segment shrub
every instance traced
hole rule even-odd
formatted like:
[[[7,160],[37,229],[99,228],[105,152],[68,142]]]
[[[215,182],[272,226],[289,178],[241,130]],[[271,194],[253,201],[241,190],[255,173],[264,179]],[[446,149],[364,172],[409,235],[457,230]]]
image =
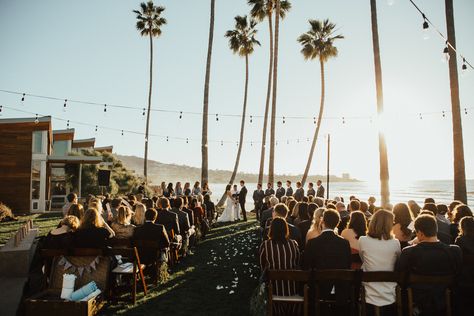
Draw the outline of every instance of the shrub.
[[[0,222],[4,222],[8,221],[15,220],[15,218],[10,208],[6,205],[1,202],[0,203]]]

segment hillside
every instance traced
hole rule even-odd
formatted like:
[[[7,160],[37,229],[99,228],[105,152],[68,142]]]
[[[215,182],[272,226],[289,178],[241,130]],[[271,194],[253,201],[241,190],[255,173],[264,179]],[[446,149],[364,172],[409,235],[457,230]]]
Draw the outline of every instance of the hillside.
[[[201,178],[201,169],[199,168],[182,165],[172,164],[165,164],[160,162],[149,160],[148,166],[149,174],[149,178],[153,184],[158,184],[162,181],[174,183],[178,181],[185,182],[193,182]],[[141,174],[143,169],[143,158],[132,156],[128,156],[116,155],[128,169],[135,170],[135,172]],[[209,183],[227,183],[229,180],[232,172],[227,170],[209,170]],[[258,174],[238,173],[236,179],[243,179],[249,183],[257,183]],[[300,175],[293,175],[291,176],[282,174],[284,175],[276,175],[275,179],[283,181],[288,179],[294,182],[299,181],[302,176]],[[343,179],[340,177],[330,175],[330,182],[354,182],[359,180],[353,179]],[[324,182],[327,176],[323,175],[315,175],[313,176],[309,176],[309,181],[316,182],[317,179],[322,179]]]

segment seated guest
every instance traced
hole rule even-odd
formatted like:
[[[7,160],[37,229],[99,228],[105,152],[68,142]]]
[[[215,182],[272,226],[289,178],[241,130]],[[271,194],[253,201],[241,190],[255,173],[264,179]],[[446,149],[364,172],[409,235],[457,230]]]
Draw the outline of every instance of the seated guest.
[[[436,204],[432,203],[427,203],[423,206],[423,210],[428,210],[432,212],[437,220],[438,232],[438,236],[441,232],[444,235],[449,236],[450,234],[450,224],[446,222],[439,219],[439,212],[437,207]]]
[[[433,198],[427,197],[429,198],[425,198],[424,203],[425,204],[426,204],[430,203],[435,204],[435,200]]]
[[[194,220],[194,215],[193,211],[189,208],[189,197],[185,195],[183,197],[182,195],[183,203],[182,210],[188,214],[188,218],[190,223],[190,226],[194,226],[195,225]]]
[[[287,217],[289,213],[287,206],[281,203],[277,203],[273,209],[272,218],[267,221],[267,225],[264,231],[263,239],[265,240],[268,236],[268,232],[270,228],[272,220],[278,217],[286,220]],[[287,223],[288,225],[290,239],[295,240],[301,249],[304,249],[304,243],[302,242],[302,238],[301,233],[297,227],[291,224]]]
[[[421,212],[421,208],[416,201],[412,200],[409,200],[407,203],[409,207],[413,217],[414,218],[418,217],[419,213]]]
[[[474,255],[474,217],[470,216],[466,216],[461,219],[459,223],[459,234],[454,243],[460,247],[464,255]]]
[[[347,223],[348,223],[350,217],[350,213],[347,211],[343,202],[340,201],[336,203],[336,209],[338,212],[340,216],[340,222],[337,228],[338,228],[338,233],[341,234],[343,230],[347,227]]]
[[[437,237],[437,222],[434,216],[428,215],[419,215],[415,221],[415,231],[419,243],[415,245],[404,248],[400,256],[398,267],[399,271],[423,275],[448,275],[455,274],[461,269],[462,261],[462,255],[461,250],[458,246],[452,245],[447,245],[440,242]],[[414,304],[420,315],[444,315],[445,308],[444,303],[444,288],[439,286],[429,285],[413,286]]]
[[[462,204],[459,204],[454,208],[453,213],[453,218],[452,223],[450,226],[450,230],[451,236],[453,237],[453,241],[459,234],[459,222],[460,224],[461,219],[467,216],[471,217],[474,215],[473,214],[470,208],[466,205]]]
[[[442,203],[438,203],[437,205],[438,213],[436,216],[436,217],[438,221],[446,223],[448,225],[452,224],[451,223],[449,219],[447,217],[448,211],[448,207],[447,205]]]
[[[311,239],[318,237],[321,233],[321,222],[323,214],[326,209],[322,207],[320,207],[314,212],[313,217],[311,228],[308,231],[306,235],[305,243],[306,243]]]
[[[197,198],[193,197],[190,202],[189,207],[193,212],[194,216],[194,223],[196,228],[198,228],[201,232],[203,238],[205,237],[209,229],[208,223],[205,220],[206,213],[202,206],[200,204],[198,198],[202,195],[198,195]]]
[[[67,201],[65,205],[62,208],[63,217],[64,216],[66,216],[71,205],[76,204],[78,203],[77,196],[75,193],[69,193],[66,197]]]
[[[321,207],[324,207],[325,203],[324,199],[319,197],[315,197],[313,200],[313,202],[319,207],[317,208]]]
[[[349,212],[358,211],[360,210],[360,201],[354,198],[351,200],[350,201],[348,206],[348,210]]]
[[[268,234],[268,239],[261,244],[259,254],[261,271],[270,270],[291,270],[298,269],[300,262],[300,252],[296,241],[291,239],[287,223],[283,218],[277,217],[272,220],[272,222]],[[283,281],[276,281],[272,284],[273,288],[273,295],[284,296],[289,296],[297,294],[297,288],[295,282]],[[286,315],[293,314],[292,308],[294,307],[294,304],[283,305],[279,304],[274,305],[279,307],[275,312],[280,315]],[[286,206],[282,204],[278,204],[276,208],[282,207],[286,208]]]
[[[391,212],[384,210],[379,210],[373,216],[370,222],[367,236],[360,237],[359,242],[359,254],[363,263],[362,267],[363,271],[394,271],[396,262],[400,254],[401,250],[399,241],[392,236],[392,228],[394,220],[394,216]],[[368,311],[375,315],[374,306],[381,308],[381,315],[395,315],[396,287],[397,283],[385,282],[373,282],[364,284],[366,295],[365,299],[368,306]]]
[[[188,182],[186,182],[183,189],[183,194],[188,197],[191,196],[191,192],[190,183]]]
[[[402,249],[408,246],[409,242],[412,238],[412,231],[408,228],[413,220],[412,215],[409,208],[407,204],[403,203],[399,203],[394,206],[393,210],[394,220],[393,225],[392,232],[396,239],[398,239],[400,243]]]
[[[166,231],[164,226],[160,224],[155,224],[156,219],[158,213],[153,209],[148,209],[145,213],[145,223],[141,226],[135,228],[132,239],[135,241],[141,240],[152,241],[157,241],[159,244],[160,250],[164,250],[170,246],[170,242]],[[140,258],[142,263],[147,264],[152,263],[156,260],[157,254],[155,253],[151,253],[141,250],[140,251]]]
[[[293,222],[294,225],[297,225],[304,220],[307,220],[308,218],[308,204],[305,202],[299,202],[297,205],[297,212],[296,217]]]
[[[190,223],[188,218],[188,214],[182,210],[183,201],[181,197],[177,197],[173,202],[173,207],[169,210],[172,212],[178,215],[179,228],[180,228],[179,234],[185,238],[187,235],[190,228]]]
[[[111,221],[112,220],[116,219],[118,215],[118,209],[121,205],[122,203],[122,199],[120,198],[113,198],[110,204],[110,210],[112,217]]]
[[[136,203],[134,213],[132,217],[132,223],[136,226],[140,226],[144,224],[145,220],[145,216],[146,208],[144,204],[140,203]]]
[[[318,205],[317,204],[313,202],[314,203],[309,203],[308,206],[308,214],[311,222],[312,222],[315,210],[316,211],[318,207]]]
[[[351,249],[352,257],[352,262],[351,269],[359,269],[361,265],[360,259],[358,255],[359,251],[359,238],[366,235],[367,229],[367,221],[365,215],[360,211],[355,211],[350,213],[350,219],[346,229],[342,230],[341,237],[349,241]]]
[[[99,214],[98,210],[94,208],[89,208],[85,213],[82,219],[79,227],[74,234],[74,246],[77,248],[105,248],[107,244],[109,238],[113,238],[115,235],[114,231],[109,227]]]
[[[203,198],[204,200],[204,204],[206,207],[206,215],[208,219],[208,220],[212,222],[215,218],[215,204],[212,202],[209,194],[205,194]]]
[[[269,209],[265,210],[261,213],[260,222],[260,226],[265,229],[267,225],[267,221],[272,218],[273,210],[275,206],[279,203],[279,200],[275,197],[271,197],[269,201],[270,207]]]
[[[77,229],[79,227],[80,223],[79,219],[75,216],[71,215],[67,215],[60,223],[58,228],[51,230],[45,238],[43,245],[43,248],[48,249],[65,249],[73,247],[73,234]]]
[[[78,203],[76,204],[72,204],[69,208],[67,215],[74,216],[81,220],[84,214],[84,209],[82,205]]]
[[[120,206],[118,209],[118,214],[116,219],[112,222],[111,227],[115,233],[115,238],[122,239],[129,239],[133,234],[135,226],[131,223],[132,215],[132,211],[128,207],[124,206]]]
[[[170,204],[169,200],[165,197],[159,199],[158,204],[159,209],[156,221],[156,223],[164,226],[168,234],[173,230],[175,235],[179,235],[180,228],[179,227],[178,215],[170,211]]]
[[[447,217],[448,219],[451,223],[453,222],[454,212],[455,207],[461,204],[465,204],[458,200],[455,200],[451,202],[448,207]]]
[[[296,225],[300,231],[303,240],[306,240],[306,237],[307,233],[311,227],[312,222],[311,222],[308,210],[309,206],[307,203],[303,203],[300,207],[299,210],[298,219],[297,217],[298,223],[294,225]]]
[[[348,241],[337,235],[334,231],[340,220],[339,213],[335,210],[326,209],[323,214],[323,218],[321,222],[322,232],[318,237],[309,240],[304,251],[303,264],[303,269],[315,269],[319,270],[330,269],[350,269],[351,263],[351,254],[350,245]],[[346,286],[341,284],[326,283],[319,285],[320,297],[324,299],[329,299],[334,291],[336,297],[336,301],[340,302],[347,299],[349,295],[349,290]],[[339,309],[336,314],[342,313]]]
[[[360,211],[365,215],[367,219],[370,219],[371,217],[372,213],[370,213],[368,209],[369,209],[369,205],[364,201],[360,201]]]
[[[376,209],[375,202],[376,202],[376,198],[372,196],[370,198],[369,196],[368,203],[368,211],[370,214],[374,214]]]
[[[288,222],[292,224],[295,224],[295,220],[296,220],[298,216],[299,210],[300,207],[303,202],[299,201],[300,202],[296,202],[296,203],[292,210],[289,214],[287,221]]]

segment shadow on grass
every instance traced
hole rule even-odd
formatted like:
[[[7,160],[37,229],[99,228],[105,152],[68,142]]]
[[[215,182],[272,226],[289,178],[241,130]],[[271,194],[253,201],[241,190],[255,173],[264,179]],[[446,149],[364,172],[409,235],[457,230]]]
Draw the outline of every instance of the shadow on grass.
[[[190,315],[247,315],[249,311],[249,299],[258,282],[259,270],[257,263],[257,253],[259,242],[259,233],[254,221],[241,222],[218,226],[212,229],[205,240],[198,245],[195,255],[186,258],[177,266],[168,282],[151,290],[146,298],[141,293],[137,298],[137,304],[133,306],[123,302],[106,307],[103,313],[107,315],[120,314],[134,315],[157,314]]]

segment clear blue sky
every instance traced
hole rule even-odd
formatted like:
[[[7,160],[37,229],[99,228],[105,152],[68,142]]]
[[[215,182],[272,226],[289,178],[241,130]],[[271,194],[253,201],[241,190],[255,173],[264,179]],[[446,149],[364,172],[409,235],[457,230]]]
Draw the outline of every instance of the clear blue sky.
[[[149,50],[148,39],[140,37],[135,28],[135,17],[132,10],[138,7],[139,1],[32,1],[0,1],[0,88],[30,93],[143,107],[147,102]],[[376,179],[378,174],[378,151],[375,125],[366,120],[347,120],[343,126],[342,117],[374,115],[375,111],[375,96],[369,1],[322,0],[299,0],[293,1],[293,8],[281,25],[278,107],[278,115],[316,116],[318,110],[320,93],[319,64],[303,60],[296,38],[308,29],[308,18],[320,19],[329,18],[346,38],[338,42],[339,57],[327,63],[326,115],[341,118],[323,121],[321,135],[332,133],[332,174],[348,173],[362,179]],[[441,111],[450,109],[448,69],[441,61],[444,43],[432,31],[430,40],[423,40],[421,27],[423,20],[407,0],[397,0],[395,6],[388,6],[386,0],[378,0],[378,11],[387,122],[386,127],[392,179],[448,179],[452,177],[452,141],[450,116],[442,118]],[[160,38],[155,41],[153,107],[198,112],[202,110],[203,87],[209,23],[209,1],[183,0],[162,0],[154,2],[166,7],[164,14],[168,21]],[[221,113],[241,113],[244,76],[244,61],[229,50],[223,33],[234,26],[233,16],[247,14],[249,9],[244,0],[217,0],[215,34],[211,80],[210,111]],[[152,117],[151,132],[155,134],[192,138],[190,143],[150,138],[150,158],[165,162],[200,166],[201,116],[185,116],[179,121],[176,114],[155,113]],[[72,105],[63,113],[61,102],[28,98],[21,106],[18,97],[0,93],[0,103],[33,112],[96,124],[144,132],[145,124],[140,111],[109,109],[105,117],[102,108]],[[287,121],[285,125],[278,121],[276,171],[295,174],[303,172],[309,148],[308,138],[312,136],[314,127],[312,121]],[[259,26],[258,38],[262,44],[250,59],[249,114],[263,115],[268,63],[268,27],[265,23]],[[76,128],[76,138],[97,137],[97,146],[114,145],[114,150],[121,154],[143,156],[143,137],[101,130],[96,134],[93,127],[71,126]],[[474,2],[470,0],[457,0],[454,5],[458,48],[474,63],[474,43],[472,39]],[[262,119],[254,119],[251,125],[248,119],[240,170],[254,172],[258,170],[259,147],[249,141],[260,141]],[[240,119],[221,117],[218,123],[211,117],[209,125],[209,138],[213,140],[238,141]],[[223,145],[210,142],[210,169],[232,169],[237,147],[235,143]],[[463,118],[466,170],[468,178],[474,178],[474,109]],[[445,34],[444,0],[417,0],[418,5]],[[461,103],[463,107],[474,107],[474,74],[472,70],[469,76],[460,78]],[[326,144],[321,136],[311,172],[324,173]],[[440,114],[417,120],[417,112],[436,112]],[[2,117],[25,116],[5,109]],[[54,129],[65,128],[65,122],[53,121]]]

